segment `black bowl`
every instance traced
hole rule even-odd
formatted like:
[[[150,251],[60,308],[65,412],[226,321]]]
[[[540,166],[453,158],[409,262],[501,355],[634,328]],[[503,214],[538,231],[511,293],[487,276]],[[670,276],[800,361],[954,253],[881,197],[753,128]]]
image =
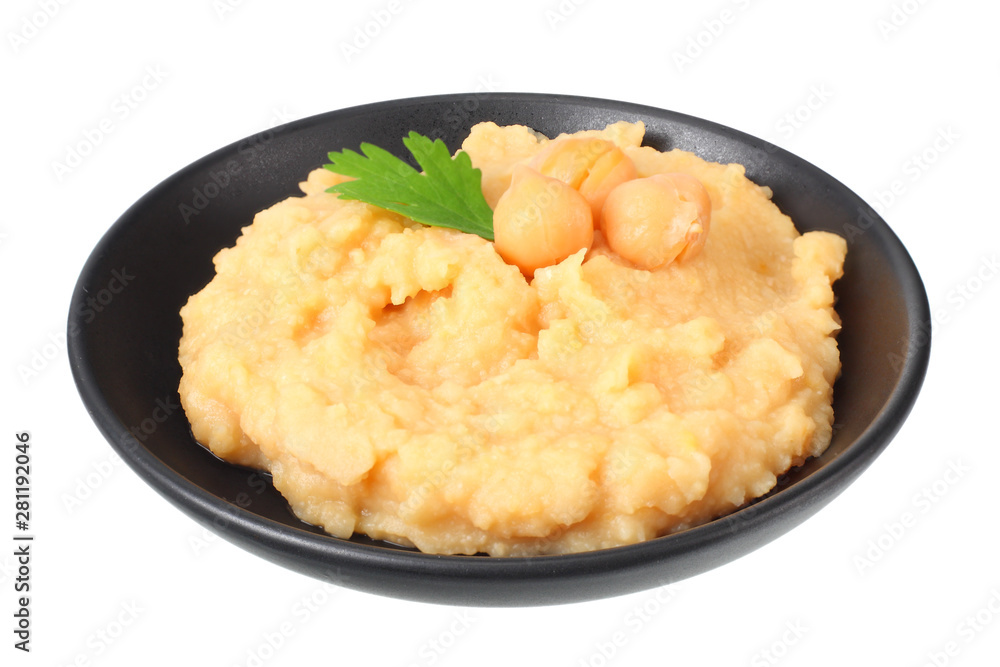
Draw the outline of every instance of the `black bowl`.
[[[405,99],[340,110],[293,122],[229,145],[193,163],[148,192],[109,229],[86,263],[73,294],[68,326],[68,354],[79,391],[98,428],[127,463],[156,490],[198,522],[251,552],[303,573],[349,587],[406,599],[470,605],[542,605],[625,594],[687,578],[743,556],[796,526],[842,492],[887,445],[909,413],[923,380],[929,357],[929,307],[919,274],[899,240],[871,208],[835,179],[810,164],[759,139],[707,121],[659,109],[613,101],[556,95],[518,94],[468,94]],[[430,555],[364,538],[338,539],[298,520],[264,474],[224,463],[193,440],[178,398],[180,307],[213,277],[212,256],[234,242],[256,212],[298,192],[297,183],[325,160],[326,152],[372,142],[402,155],[401,138],[411,130],[443,139],[454,151],[476,121],[527,125],[549,136],[623,120],[646,122],[646,143],[662,150],[675,147],[690,150],[711,161],[743,163],[751,180],[772,187],[774,202],[804,230],[827,230],[846,236],[849,246],[844,277],[835,286],[843,328],[839,338],[843,370],[835,388],[835,435],[826,453],[785,475],[778,488],[752,505],[705,525],[640,544],[572,555],[508,558]]]

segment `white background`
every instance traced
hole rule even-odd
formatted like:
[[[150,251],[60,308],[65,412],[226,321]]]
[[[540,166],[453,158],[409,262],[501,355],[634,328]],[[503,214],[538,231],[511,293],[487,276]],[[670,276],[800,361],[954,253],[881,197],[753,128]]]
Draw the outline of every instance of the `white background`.
[[[33,463],[32,653],[13,650],[13,548],[0,547],[0,661],[5,665],[162,665],[463,664],[894,665],[986,665],[1000,656],[1000,568],[995,471],[1000,464],[996,424],[1000,227],[996,209],[998,10],[996,3],[875,0],[810,3],[785,0],[643,3],[627,0],[478,3],[444,0],[329,2],[237,0],[167,2],[5,0],[0,18],[3,96],[0,261],[4,288],[0,502],[0,541],[12,545],[14,433],[31,430]],[[116,461],[82,406],[70,376],[63,333],[73,283],[93,245],[129,205],[166,176],[219,147],[280,122],[357,104],[410,96],[484,90],[570,93],[649,104],[707,118],[770,140],[827,170],[880,209],[920,267],[935,314],[935,337],[929,373],[914,411],[893,443],[856,484],[803,526],[745,558],[665,590],[576,605],[527,609],[461,609],[399,601],[322,585],[235,548],[200,529]],[[99,144],[69,173],[54,167],[106,120]],[[345,52],[375,15],[386,23],[374,36]],[[607,643],[620,632],[613,656]]]

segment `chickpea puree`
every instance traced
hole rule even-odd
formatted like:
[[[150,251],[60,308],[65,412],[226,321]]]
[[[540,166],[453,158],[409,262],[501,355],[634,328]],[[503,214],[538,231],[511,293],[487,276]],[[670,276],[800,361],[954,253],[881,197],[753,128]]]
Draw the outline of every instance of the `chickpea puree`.
[[[643,124],[618,122],[602,130],[574,133],[575,147],[541,137],[525,126],[476,125],[462,147],[481,171],[483,192],[494,213],[495,243],[453,230],[420,225],[394,213],[324,192],[341,177],[320,168],[310,173],[296,196],[259,213],[235,244],[215,256],[216,277],[183,307],[180,396],[195,438],[227,461],[267,469],[297,515],[341,538],[360,533],[438,553],[508,556],[577,552],[635,543],[709,521],[771,490],[780,474],[825,450],[831,438],[832,385],[840,369],[832,284],[841,274],[847,246],[839,236],[817,231],[801,235],[739,165],[710,163],[679,149],[662,153],[642,145]],[[532,202],[558,201],[570,250],[513,223]],[[661,221],[663,205],[633,207],[669,196],[670,219]],[[501,203],[509,191],[510,215]]]

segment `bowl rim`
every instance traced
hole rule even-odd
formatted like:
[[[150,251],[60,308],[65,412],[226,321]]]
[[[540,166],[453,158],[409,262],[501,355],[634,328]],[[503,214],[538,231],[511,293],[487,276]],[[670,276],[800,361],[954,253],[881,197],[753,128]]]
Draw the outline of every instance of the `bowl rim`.
[[[894,232],[873,210],[870,215],[879,223],[907,307],[909,336],[898,380],[885,404],[862,433],[838,456],[796,483],[722,517],[697,526],[640,543],[572,554],[503,557],[431,554],[357,542],[300,529],[251,512],[195,484],[160,460],[125,428],[103,394],[90,359],[78,337],[85,287],[93,282],[97,265],[122,229],[134,223],[137,212],[178,179],[236,150],[242,139],[222,147],[189,164],[159,183],[129,207],[105,233],[86,261],[74,288],[69,310],[67,346],[73,377],[85,406],[100,431],[127,464],[156,491],[208,528],[214,527],[207,517],[223,517],[222,536],[242,544],[259,543],[265,552],[258,555],[282,563],[281,550],[288,549],[300,558],[318,561],[336,559],[344,564],[324,577],[333,582],[368,591],[371,586],[358,586],[349,572],[354,568],[373,568],[418,576],[481,580],[487,578],[527,580],[537,579],[575,581],[596,569],[628,571],[644,563],[665,561],[679,554],[705,554],[742,532],[755,533],[781,513],[803,513],[786,532],[816,511],[808,509],[831,501],[884,450],[911,410],[922,386],[930,355],[930,309],[922,280],[911,258]],[[817,173],[832,189],[870,211],[870,206],[838,180],[802,158],[751,135],[710,120],[647,105],[576,95],[515,92],[482,92],[420,96],[374,102],[320,113],[280,125],[289,134],[320,124],[336,123],[340,118],[413,105],[455,104],[471,97],[516,103],[550,103],[573,105],[663,118],[709,130],[721,136],[759,147],[800,169]],[[925,344],[912,344],[919,332],[927,338]],[[642,586],[622,589],[621,595],[648,587]],[[754,545],[746,554],[769,542],[773,536]],[[404,593],[397,597],[426,600],[425,596],[413,597]],[[585,600],[604,595],[574,597]]]

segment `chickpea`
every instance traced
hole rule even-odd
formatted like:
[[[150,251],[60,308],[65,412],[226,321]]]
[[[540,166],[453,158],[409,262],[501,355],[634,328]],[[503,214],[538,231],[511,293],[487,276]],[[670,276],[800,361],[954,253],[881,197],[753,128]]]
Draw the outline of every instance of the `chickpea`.
[[[560,180],[577,189],[586,177],[591,166],[605,153],[615,147],[612,142],[597,138],[571,137],[552,141],[532,159],[530,166],[543,175]]]
[[[597,160],[578,189],[591,206],[595,228],[599,225],[602,210],[607,197],[613,189],[625,182],[635,179],[637,175],[634,163],[616,146]]]
[[[631,180],[618,186],[608,194],[603,209],[600,223],[611,249],[640,268],[651,269],[666,265],[673,261],[683,262],[695,257],[703,247],[709,230],[711,214],[711,202],[707,192],[699,180],[687,174],[672,173]]]
[[[604,139],[572,137],[552,142],[532,160],[531,165],[543,175],[558,179],[577,189],[591,205],[592,217],[596,228],[606,196],[615,186],[636,177],[636,170],[632,161],[612,142]]]
[[[530,167],[519,165],[513,171],[511,185],[498,201],[494,211],[493,224],[496,250],[508,263],[518,266],[529,279],[537,269],[558,263],[583,248],[589,249],[593,241],[594,229],[590,205],[579,192],[562,181],[542,175]]]

